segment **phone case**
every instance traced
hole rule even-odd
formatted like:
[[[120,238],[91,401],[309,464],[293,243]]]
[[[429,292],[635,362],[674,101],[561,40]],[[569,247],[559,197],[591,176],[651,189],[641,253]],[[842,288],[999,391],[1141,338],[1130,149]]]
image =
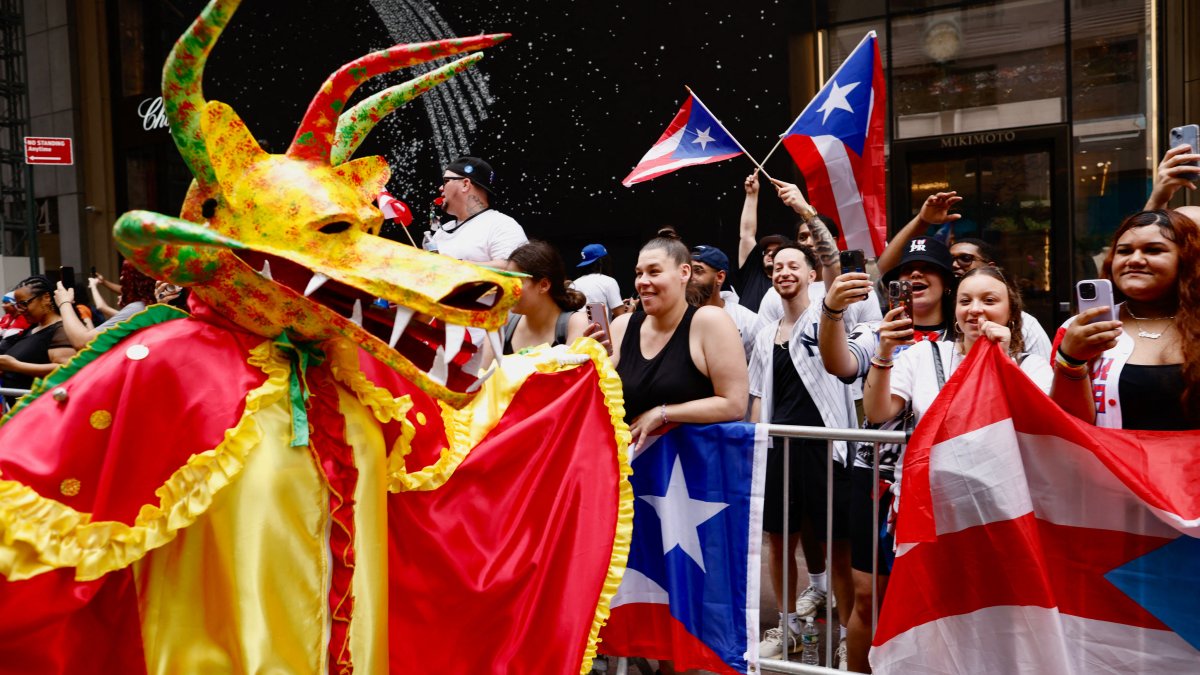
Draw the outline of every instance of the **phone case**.
[[[1106,279],[1081,280],[1076,286],[1076,295],[1079,314],[1094,307],[1105,306],[1110,308],[1107,314],[1103,314],[1097,317],[1093,318],[1091,322],[1115,320],[1114,312],[1115,304],[1111,282]],[[1095,284],[1096,297],[1092,299],[1085,299],[1080,291],[1082,285],[1088,283]]]

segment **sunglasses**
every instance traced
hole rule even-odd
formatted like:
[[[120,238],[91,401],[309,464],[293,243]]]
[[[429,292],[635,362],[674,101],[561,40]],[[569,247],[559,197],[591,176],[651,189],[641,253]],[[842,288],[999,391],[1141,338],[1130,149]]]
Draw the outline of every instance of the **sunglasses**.
[[[981,257],[973,254],[963,253],[952,256],[954,261],[964,265],[970,265],[976,260],[983,260]]]
[[[27,300],[23,301],[14,301],[13,303],[16,308],[22,311],[24,311],[28,308],[31,303],[44,296],[49,295],[49,292],[43,292]]]
[[[452,181],[461,180],[466,180],[469,178],[467,177],[444,176],[442,179],[444,185]]]

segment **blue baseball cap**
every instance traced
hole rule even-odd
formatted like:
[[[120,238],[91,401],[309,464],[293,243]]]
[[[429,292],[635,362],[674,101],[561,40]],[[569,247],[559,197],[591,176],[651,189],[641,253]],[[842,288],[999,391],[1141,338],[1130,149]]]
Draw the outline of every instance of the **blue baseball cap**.
[[[584,246],[581,252],[582,261],[576,267],[584,267],[593,263],[608,255],[608,252],[604,246],[600,244],[591,244]]]
[[[691,254],[693,261],[701,262],[718,271],[729,272],[729,261],[727,255],[722,251],[716,247],[704,245],[699,245],[692,248]]]

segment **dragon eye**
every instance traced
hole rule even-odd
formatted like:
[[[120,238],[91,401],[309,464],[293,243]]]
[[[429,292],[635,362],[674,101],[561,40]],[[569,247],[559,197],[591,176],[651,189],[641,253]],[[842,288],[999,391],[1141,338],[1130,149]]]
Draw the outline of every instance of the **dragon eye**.
[[[347,230],[351,227],[350,223],[343,221],[336,221],[334,222],[328,223],[319,228],[319,232],[327,234],[333,234],[343,232]]]

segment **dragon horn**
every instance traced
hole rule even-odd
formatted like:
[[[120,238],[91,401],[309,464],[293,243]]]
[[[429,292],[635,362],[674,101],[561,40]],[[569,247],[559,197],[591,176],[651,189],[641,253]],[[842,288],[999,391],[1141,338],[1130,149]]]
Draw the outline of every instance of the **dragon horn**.
[[[211,0],[185,33],[177,40],[164,65],[162,83],[164,107],[174,142],[193,175],[202,187],[215,184],[216,178],[207,154],[200,121],[205,102],[202,89],[203,73],[207,58],[219,36],[240,4],[240,0]]]
[[[372,95],[339,116],[336,133],[330,156],[331,164],[337,166],[350,158],[377,124],[390,113],[420,95],[456,76],[483,58],[484,54],[471,54],[415,78]]]
[[[344,65],[328,77],[313,99],[287,152],[288,157],[318,161],[330,161],[336,125],[348,99],[362,82],[378,75],[443,57],[490,47],[508,38],[510,34],[504,33],[452,39],[425,43],[399,45],[367,55]]]

